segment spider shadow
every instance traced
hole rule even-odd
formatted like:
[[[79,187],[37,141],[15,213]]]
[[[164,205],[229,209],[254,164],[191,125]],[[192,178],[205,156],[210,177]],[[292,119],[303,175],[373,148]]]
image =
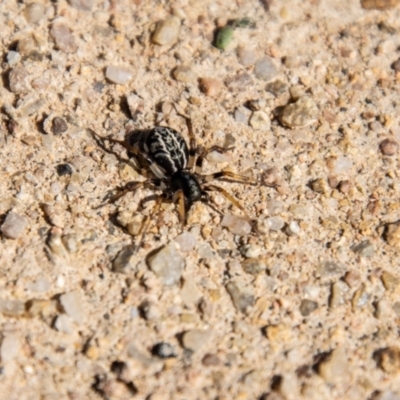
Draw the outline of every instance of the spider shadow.
[[[138,174],[143,175],[142,169],[145,168],[147,169],[147,165],[143,157],[137,154],[135,154],[126,149],[128,159],[122,156],[112,148],[109,147],[115,145],[112,141],[112,135],[102,136],[98,135],[92,128],[88,128],[89,133],[95,141],[98,146],[106,153],[111,154],[115,156],[119,162],[126,164],[132,167]],[[127,143],[128,145],[133,146],[137,143],[145,132],[149,130],[146,129],[136,129],[126,132],[123,142]],[[104,143],[109,140],[110,144],[108,146]]]

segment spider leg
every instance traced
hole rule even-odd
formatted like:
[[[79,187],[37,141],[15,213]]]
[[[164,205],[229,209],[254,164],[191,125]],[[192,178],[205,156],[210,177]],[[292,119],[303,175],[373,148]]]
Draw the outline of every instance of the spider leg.
[[[251,219],[244,207],[243,207],[239,201],[224,189],[218,186],[213,185],[209,185],[205,187],[204,188],[205,191],[216,191],[220,193],[229,201],[243,212],[246,217],[250,220],[252,220]]]
[[[195,171],[197,174],[201,174],[203,165],[204,159],[208,154],[214,151],[218,151],[220,153],[224,153],[230,150],[234,149],[234,147],[225,148],[225,147],[215,145],[207,149],[205,149],[201,152],[196,161]]]
[[[193,169],[192,168],[194,164],[197,151],[197,146],[196,139],[194,134],[193,127],[191,120],[189,117],[179,112],[175,104],[174,105],[177,115],[184,119],[186,123],[188,131],[190,144],[189,147],[189,159],[187,165],[188,170],[189,169]]]
[[[178,210],[179,220],[181,224],[182,229],[182,231],[186,223],[186,215],[185,202],[184,193],[182,189],[181,189],[177,191],[176,191],[173,196],[173,202],[177,204],[178,206]]]
[[[140,237],[140,239],[135,249],[135,253],[141,247],[144,241],[145,236],[150,226],[151,221],[154,220],[153,216],[158,215],[164,197],[163,195],[159,195],[153,208],[150,214],[151,215],[146,215],[143,220],[141,226],[139,233]]]
[[[205,183],[210,182],[214,180],[225,180],[229,182],[234,182],[244,184],[253,185],[257,185],[260,183],[246,176],[238,174],[228,171],[221,171],[208,175],[200,175],[199,177],[201,181]]]
[[[148,179],[144,181],[136,182],[137,181],[127,183],[127,184],[120,189],[120,192],[111,197],[104,203],[103,203],[96,207],[97,208],[103,207],[104,205],[108,204],[113,203],[127,194],[127,193],[136,191],[137,189],[141,187],[145,187],[153,185],[159,186],[161,184],[161,180],[159,179]]]

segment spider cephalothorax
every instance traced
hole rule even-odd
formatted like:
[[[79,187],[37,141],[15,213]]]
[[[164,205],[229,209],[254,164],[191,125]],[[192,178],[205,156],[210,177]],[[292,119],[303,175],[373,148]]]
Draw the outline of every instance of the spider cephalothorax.
[[[155,187],[162,190],[161,194],[156,197],[156,202],[153,213],[158,213],[163,199],[171,200],[178,205],[179,219],[183,227],[185,225],[187,212],[195,201],[203,201],[207,203],[209,198],[208,191],[217,191],[247,215],[246,211],[240,203],[224,189],[209,183],[213,180],[223,180],[245,184],[256,185],[257,182],[246,177],[227,171],[222,171],[207,175],[201,174],[204,157],[212,151],[225,152],[231,149],[218,146],[214,146],[205,150],[197,147],[191,121],[188,117],[178,114],[186,119],[190,141],[190,148],[180,133],[169,127],[158,126],[151,129],[141,131],[124,141],[101,137],[96,134],[95,138],[120,144],[139,159],[146,163],[146,167],[150,170],[154,177],[138,182],[130,182],[126,185],[114,196],[108,202],[114,202],[129,192],[132,192],[141,187]],[[142,234],[141,243],[150,223],[150,218],[146,218],[141,230]]]

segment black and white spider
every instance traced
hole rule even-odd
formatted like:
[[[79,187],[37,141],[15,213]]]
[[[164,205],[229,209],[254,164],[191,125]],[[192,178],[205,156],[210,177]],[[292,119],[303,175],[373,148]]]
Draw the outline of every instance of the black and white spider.
[[[190,148],[180,133],[169,127],[158,126],[148,130],[141,131],[137,134],[131,136],[125,141],[100,136],[93,132],[96,139],[104,140],[121,145],[140,160],[151,171],[154,176],[143,181],[130,182],[120,189],[119,193],[111,197],[108,202],[114,202],[128,193],[144,187],[151,187],[162,190],[161,194],[156,197],[156,201],[151,215],[157,215],[160,209],[163,200],[172,201],[178,205],[179,218],[182,228],[186,223],[186,214],[194,202],[201,201],[208,203],[210,191],[217,191],[238,208],[248,217],[246,211],[239,201],[224,189],[209,183],[214,180],[222,180],[257,186],[258,182],[243,176],[227,171],[222,171],[207,175],[201,174],[204,159],[210,152],[217,151],[222,153],[232,149],[214,145],[206,150],[197,147],[191,121],[187,116],[177,113],[186,120],[190,142]],[[141,238],[138,247],[142,244],[144,236],[148,229],[151,218],[146,216],[141,228]]]

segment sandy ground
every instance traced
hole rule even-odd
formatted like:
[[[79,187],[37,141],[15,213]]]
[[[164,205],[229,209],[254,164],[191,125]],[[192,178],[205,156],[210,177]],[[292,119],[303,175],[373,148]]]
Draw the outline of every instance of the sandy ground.
[[[366,7],[392,5],[395,1],[363,1],[325,0],[247,1],[207,0],[203,1],[85,0],[39,2],[2,0],[0,7],[2,58],[0,148],[0,210],[1,222],[0,265],[0,399],[146,399],[150,400],[231,399],[400,399],[400,280],[399,275],[400,221],[398,146],[399,139],[400,12],[398,8],[375,10]],[[257,186],[223,182],[214,182],[237,198],[254,221],[254,225],[219,192],[211,193],[210,205],[196,202],[189,213],[187,226],[182,233],[174,204],[164,203],[158,216],[152,213],[155,189],[141,188],[110,205],[103,202],[117,187],[152,176],[144,166],[134,161],[120,145],[95,140],[90,130],[122,140],[131,131],[169,124],[188,140],[186,123],[174,109],[191,117],[198,145],[235,147],[224,153],[210,153],[204,164],[203,173],[227,170],[257,181]],[[145,214],[152,218],[148,234],[136,254],[131,249]],[[224,50],[212,46],[218,29]]]

